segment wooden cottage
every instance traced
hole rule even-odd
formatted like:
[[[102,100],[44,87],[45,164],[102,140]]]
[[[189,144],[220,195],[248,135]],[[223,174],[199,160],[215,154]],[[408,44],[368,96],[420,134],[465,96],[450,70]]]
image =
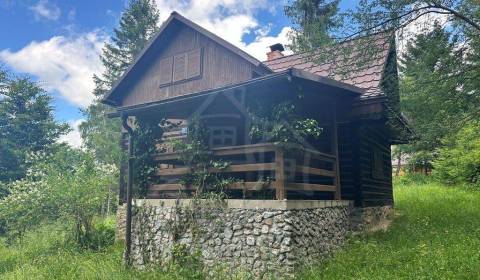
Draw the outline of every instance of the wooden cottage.
[[[398,112],[398,87],[395,42],[389,34],[375,35],[379,50],[359,66],[354,63],[355,55],[350,55],[350,61],[316,63],[311,54],[298,54],[285,56],[281,53],[282,45],[274,45],[267,61],[261,62],[229,43],[174,12],[147,46],[103,101],[115,107],[118,113],[123,116],[150,115],[154,118],[161,115],[176,120],[187,120],[195,115],[205,119],[211,134],[210,144],[214,155],[232,161],[232,165],[223,172],[236,173],[243,181],[231,186],[233,197],[246,197],[255,198],[259,177],[248,173],[259,173],[274,179],[271,183],[272,199],[340,199],[353,200],[357,206],[391,205],[393,201],[392,190],[390,145],[402,141],[399,131],[406,126]],[[305,117],[317,119],[324,130],[320,139],[297,148],[306,151],[305,157],[293,163],[284,157],[274,143],[252,143],[248,133],[249,119],[246,104],[249,99],[261,100],[268,106],[273,106],[280,96],[293,96],[302,91],[301,109]],[[150,186],[147,198],[173,197],[181,189],[189,189],[169,179],[189,171],[179,166],[177,154],[171,152],[158,155],[158,163],[168,167],[158,170],[158,175],[166,178],[165,183]],[[171,134],[180,137],[187,132],[184,126]],[[284,174],[289,165],[295,165],[295,174]],[[339,47],[350,48],[349,42]]]
[[[238,48],[178,14],[173,12],[156,35],[102,102],[116,108],[116,114],[125,120],[130,117],[168,118],[182,123],[178,129],[165,133],[164,137],[183,139],[189,133],[185,126],[193,117],[202,119],[208,128],[210,149],[214,157],[230,162],[227,168],[210,172],[222,172],[239,180],[227,187],[226,191],[230,199],[294,201],[350,201],[357,207],[393,206],[391,156],[390,145],[405,141],[403,131],[408,130],[398,110],[399,99],[395,41],[391,34],[378,34],[371,38],[379,49],[372,54],[364,54],[358,50],[351,52],[343,59],[321,63],[315,59],[315,52],[283,56],[281,44],[272,45],[267,61],[261,62]],[[303,139],[289,148],[290,154],[267,139],[253,141],[249,132],[253,121],[249,113],[249,104],[254,101],[270,111],[279,101],[297,98],[302,117],[317,120],[323,130],[318,139]],[[179,184],[179,177],[191,171],[181,163],[178,153],[171,150],[157,155],[159,182],[148,186],[146,200],[178,198],[180,193],[188,194],[194,187]],[[353,47],[355,40],[324,51],[335,53]],[[126,183],[121,183],[121,200],[131,201],[131,193],[125,198]],[[133,183],[131,179],[134,169],[129,168],[130,187]],[[363,63],[356,63],[361,57],[369,57]],[[131,130],[125,121],[126,130]],[[127,232],[130,226],[127,220]]]

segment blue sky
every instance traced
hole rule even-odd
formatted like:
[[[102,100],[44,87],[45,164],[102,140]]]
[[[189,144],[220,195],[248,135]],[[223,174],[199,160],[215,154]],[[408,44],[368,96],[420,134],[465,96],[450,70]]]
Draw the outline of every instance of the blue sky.
[[[93,99],[91,92],[93,85],[91,76],[102,72],[102,67],[98,58],[104,43],[109,37],[128,1],[122,0],[86,0],[82,1],[66,0],[0,0],[0,63],[17,74],[30,76],[37,81],[54,97],[55,115],[58,120],[67,121],[75,128],[82,120],[81,108],[85,108]],[[208,1],[196,0],[156,0],[162,21],[166,19],[173,9],[260,59],[264,60],[268,45],[278,42],[287,43],[287,36],[291,23],[283,14],[284,1],[260,0],[212,0]],[[73,145],[80,145],[79,132],[75,130],[64,139]],[[341,8],[345,9],[350,7],[357,1],[341,1]]]

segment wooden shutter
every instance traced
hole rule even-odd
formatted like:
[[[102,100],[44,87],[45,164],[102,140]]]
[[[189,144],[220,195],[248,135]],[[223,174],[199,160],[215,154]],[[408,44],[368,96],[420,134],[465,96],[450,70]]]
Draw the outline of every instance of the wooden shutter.
[[[160,74],[159,72],[160,85],[163,85],[168,84],[172,82],[172,75],[173,61],[173,57],[168,57],[160,60],[159,65],[160,63],[159,70]]]
[[[173,76],[173,82],[184,80],[188,77],[186,76],[187,70],[187,53],[183,53],[174,56]]]
[[[201,49],[197,49],[191,51],[187,53],[187,72],[186,76],[188,80],[189,79],[197,77],[201,75],[201,60],[202,56]]]

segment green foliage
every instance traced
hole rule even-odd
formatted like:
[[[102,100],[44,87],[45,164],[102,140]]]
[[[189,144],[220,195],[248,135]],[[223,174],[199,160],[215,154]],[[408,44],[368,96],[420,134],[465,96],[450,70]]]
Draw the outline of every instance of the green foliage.
[[[98,165],[91,154],[79,150],[63,147],[51,154],[39,153],[31,155],[32,166],[28,170],[26,178],[13,182],[10,186],[10,194],[0,201],[0,220],[5,221],[8,235],[13,238],[23,236],[26,230],[31,229],[43,223],[62,219],[71,229],[72,237],[76,244],[83,248],[91,248],[94,229],[93,224],[93,218],[99,213],[101,206],[108,194],[108,185],[112,183],[115,173],[115,167]]]
[[[284,8],[285,13],[290,19],[294,25],[290,38],[292,41],[291,48],[296,51],[308,51],[323,46],[332,41],[331,34],[335,29],[339,27],[340,22],[337,15],[338,11],[339,0],[328,1],[322,0],[292,0]]]
[[[196,190],[194,195],[199,198],[208,196],[210,192],[223,196],[227,186],[235,181],[233,178],[226,178],[218,172],[213,172],[208,169],[216,169],[221,170],[228,167],[229,163],[214,158],[208,145],[209,133],[208,129],[201,120],[194,119],[189,122],[187,137],[186,141],[172,141],[173,149],[179,152],[182,163],[190,169],[190,173],[182,176],[181,181],[182,185],[194,186]]]
[[[92,233],[87,247],[94,250],[99,250],[107,248],[114,244],[115,236],[115,217],[111,217],[106,219],[100,219],[94,220]]]
[[[57,122],[53,117],[52,97],[45,92],[39,85],[28,78],[9,77],[7,72],[1,69],[0,70],[0,182],[7,182],[23,178],[30,164],[26,160],[28,154],[43,151],[47,151],[58,139],[62,134],[67,133],[69,129],[67,124]]]
[[[443,153],[448,153],[444,147],[445,138],[451,138],[463,126],[469,123],[472,116],[478,115],[480,103],[480,95],[476,94],[474,90],[466,88],[466,81],[470,80],[462,76],[467,74],[461,71],[465,62],[465,57],[461,49],[457,49],[457,39],[437,25],[432,32],[420,35],[414,40],[407,44],[407,49],[401,60],[402,68],[401,91],[402,107],[418,137],[414,143],[401,147],[404,152],[412,155],[409,164],[430,169],[432,161]]]
[[[304,145],[305,141],[312,138],[317,139],[321,134],[323,129],[319,125],[316,119],[302,117],[298,112],[300,111],[295,101],[283,101],[268,108],[257,104],[252,104],[249,108],[249,113],[252,120],[252,126],[250,131],[250,135],[254,143],[263,142],[279,142],[281,145],[296,144]]]
[[[122,14],[120,20],[119,27],[114,29],[114,35],[111,39],[111,43],[106,44],[101,56],[101,60],[105,68],[104,73],[100,76],[94,75],[95,88],[94,93],[98,99],[84,111],[86,121],[80,125],[80,130],[85,147],[95,153],[96,159],[104,163],[118,165],[121,161],[123,154],[120,148],[119,142],[121,137],[121,124],[120,120],[107,118],[107,114],[110,110],[108,106],[100,103],[100,101],[120,77],[148,42],[158,28],[159,14],[154,0],[131,0],[128,7]]]
[[[139,117],[136,118],[135,125],[136,127],[134,131],[134,152],[135,156],[134,169],[134,182],[137,187],[136,194],[139,197],[145,197],[148,186],[156,181],[155,173],[158,165],[154,158],[155,155],[159,152],[158,147],[161,144],[164,131],[172,128],[175,124],[164,119],[158,120]]]
[[[480,193],[468,191],[457,187],[445,187],[435,183],[410,185],[395,184],[396,218],[388,231],[362,235],[352,239],[347,246],[330,259],[309,265],[295,272],[295,279],[476,279],[480,278],[480,269],[477,264],[480,257],[480,208]],[[69,247],[62,228],[57,225],[49,225],[27,233],[22,243],[16,243],[7,247],[0,238],[0,278],[10,280],[32,279],[32,274],[37,279],[158,279],[191,279],[192,275],[200,279],[256,279],[247,272],[232,273],[226,269],[213,269],[208,272],[202,272],[196,265],[197,263],[186,250],[178,247],[176,251],[177,263],[187,263],[187,265],[171,265],[138,270],[125,267],[122,262],[123,247],[119,244],[108,247],[101,251],[84,251]],[[189,266],[190,261],[195,265]]]
[[[456,185],[463,184],[474,186],[475,188],[480,189],[480,123],[474,122],[464,127],[456,134],[449,137],[445,140],[445,146],[440,149],[438,158],[433,162],[434,168],[434,175],[442,181],[447,183]]]
[[[422,173],[406,173],[405,175],[399,176],[393,178],[393,182],[394,186],[408,186],[423,185],[433,183],[434,181],[431,176],[427,176]]]
[[[174,244],[172,250],[172,259],[167,265],[169,271],[175,272],[176,277],[174,278],[181,279],[204,279],[205,275],[204,271],[204,265],[201,259],[202,257],[200,251],[191,252],[190,248],[184,244]]]

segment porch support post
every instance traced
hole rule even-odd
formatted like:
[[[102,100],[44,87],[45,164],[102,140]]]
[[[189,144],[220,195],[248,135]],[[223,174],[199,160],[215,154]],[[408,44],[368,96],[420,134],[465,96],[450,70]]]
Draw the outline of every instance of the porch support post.
[[[284,156],[284,152],[281,148],[277,148],[275,152],[275,165],[276,163],[275,170],[275,181],[276,199],[279,200],[283,200],[287,199],[286,195],[285,186],[286,185],[285,178],[285,171]]]
[[[126,265],[131,265],[131,247],[132,239],[131,241],[132,218],[132,200],[133,178],[133,171],[134,151],[133,146],[134,142],[133,131],[131,127],[128,124],[127,120],[128,116],[122,115],[122,125],[127,131],[129,135],[128,148],[128,177],[126,195],[126,200],[127,205],[126,210],[126,219],[125,240],[126,244],[125,255],[125,261]]]
[[[336,186],[335,197],[336,201],[341,199],[341,194],[340,173],[339,157],[338,146],[338,133],[337,112],[337,103],[335,99],[333,106],[333,122],[332,126],[333,130],[332,141],[332,151],[335,156],[334,170],[335,174],[334,181],[334,185]]]

